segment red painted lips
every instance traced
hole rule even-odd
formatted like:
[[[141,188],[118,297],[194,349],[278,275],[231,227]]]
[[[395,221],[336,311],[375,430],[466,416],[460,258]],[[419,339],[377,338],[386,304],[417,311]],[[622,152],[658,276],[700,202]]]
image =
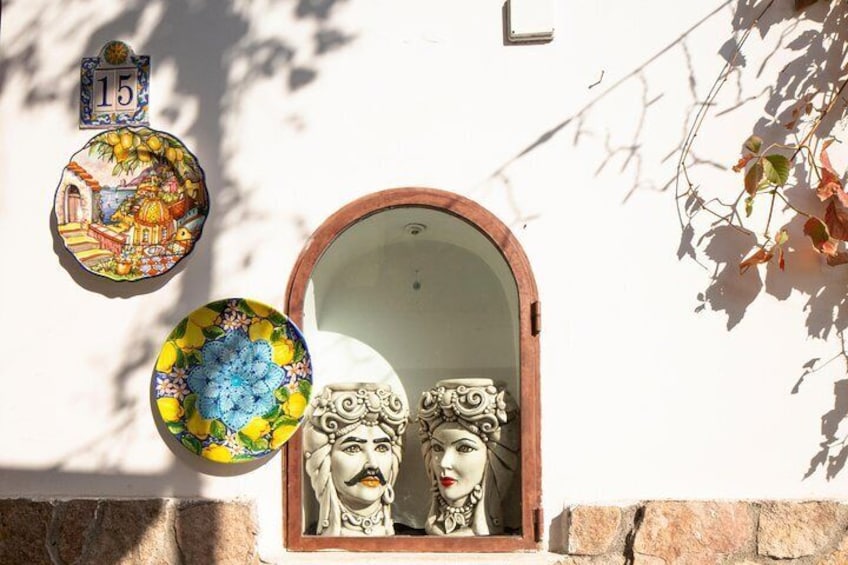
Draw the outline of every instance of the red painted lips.
[[[440,480],[441,485],[446,488],[451,486],[456,483],[456,479],[449,477],[441,477]]]

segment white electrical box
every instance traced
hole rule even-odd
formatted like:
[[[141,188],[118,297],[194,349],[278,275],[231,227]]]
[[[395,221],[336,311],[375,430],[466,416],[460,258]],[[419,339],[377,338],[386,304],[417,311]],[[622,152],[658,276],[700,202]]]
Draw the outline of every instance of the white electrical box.
[[[554,29],[554,0],[507,0],[507,21],[508,37],[511,42],[532,42],[549,41],[553,39]]]

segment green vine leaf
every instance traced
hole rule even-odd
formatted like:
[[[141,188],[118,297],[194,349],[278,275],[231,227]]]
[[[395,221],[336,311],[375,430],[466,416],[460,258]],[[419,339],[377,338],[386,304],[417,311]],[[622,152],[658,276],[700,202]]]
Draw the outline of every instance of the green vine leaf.
[[[746,141],[744,145],[745,149],[755,154],[759,153],[762,145],[762,139],[755,135],[751,135]]]
[[[767,155],[762,163],[765,177],[768,181],[776,186],[781,186],[787,182],[791,168],[791,164],[788,158],[781,155]]]

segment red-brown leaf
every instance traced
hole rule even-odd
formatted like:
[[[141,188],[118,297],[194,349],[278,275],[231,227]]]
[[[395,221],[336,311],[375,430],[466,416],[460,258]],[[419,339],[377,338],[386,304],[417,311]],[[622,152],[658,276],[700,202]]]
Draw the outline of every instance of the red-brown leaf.
[[[744,155],[738,160],[737,164],[732,167],[732,170],[737,173],[744,169],[746,165],[755,155],[749,154]]]
[[[835,195],[839,197],[842,202],[848,205],[848,199],[844,195],[844,188],[839,176],[834,169],[827,153],[827,149],[833,140],[829,140],[824,143],[820,156],[822,164],[822,176],[816,190],[819,198],[823,201],[830,197]]]
[[[826,257],[826,261],[829,266],[835,266],[848,263],[848,252],[842,251],[835,253],[835,255]]]
[[[781,271],[785,270],[785,261],[784,250],[782,246],[778,246],[778,264],[779,268]]]
[[[757,160],[749,169],[745,176],[744,183],[746,192],[752,196],[756,193],[759,185],[764,175],[764,168],[761,161]]]
[[[830,236],[826,224],[819,218],[812,216],[805,222],[803,230],[804,234],[810,237],[813,245],[819,252],[829,256],[834,256],[837,254],[836,243]]]
[[[848,240],[848,209],[843,200],[836,198],[831,198],[824,215],[824,221],[832,238],[845,241]]]
[[[744,274],[750,267],[754,265],[768,262],[774,255],[770,252],[758,247],[744,260],[739,264],[740,274]]]

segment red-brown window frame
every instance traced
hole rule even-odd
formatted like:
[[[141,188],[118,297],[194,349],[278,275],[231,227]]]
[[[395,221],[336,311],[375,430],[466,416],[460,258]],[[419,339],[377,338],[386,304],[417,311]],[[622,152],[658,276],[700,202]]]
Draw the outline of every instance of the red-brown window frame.
[[[302,440],[300,430],[289,440],[283,452],[284,509],[284,527],[285,545],[288,550],[303,551],[334,549],[353,551],[410,552],[504,552],[539,549],[542,525],[541,504],[540,403],[539,370],[539,306],[537,288],[526,254],[508,227],[495,216],[474,201],[450,192],[426,188],[396,188],[370,194],[348,204],[329,217],[311,236],[299,256],[289,279],[286,294],[286,312],[295,324],[302,327],[305,293],[313,270],[323,254],[340,234],[359,221],[378,212],[400,207],[422,207],[445,212],[465,221],[485,235],[503,256],[511,270],[517,286],[519,307],[519,335],[521,430],[521,478],[522,524],[521,535],[506,535],[471,537],[439,537],[437,544],[432,536],[348,537],[333,537],[305,534],[302,516],[303,478],[302,463]]]

